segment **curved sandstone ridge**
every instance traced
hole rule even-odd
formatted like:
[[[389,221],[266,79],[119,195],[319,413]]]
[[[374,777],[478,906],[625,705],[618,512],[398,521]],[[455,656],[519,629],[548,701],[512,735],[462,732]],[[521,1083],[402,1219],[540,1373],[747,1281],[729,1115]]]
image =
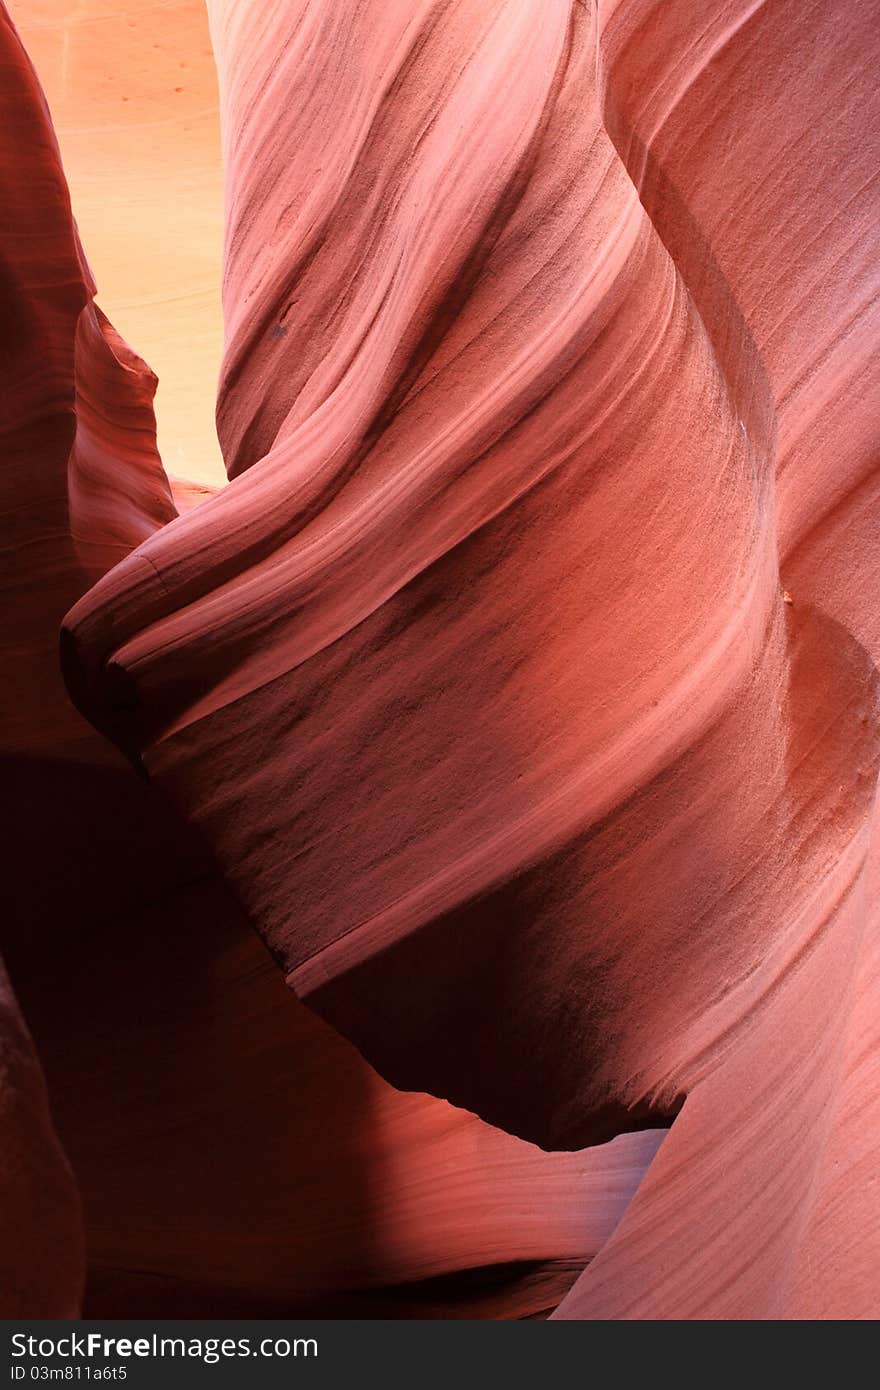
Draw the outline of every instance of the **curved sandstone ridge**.
[[[295,1001],[219,877],[198,838],[69,705],[57,666],[57,634],[66,607],[153,531],[205,501],[204,485],[174,483],[174,503],[157,455],[151,400],[156,380],[96,310],[42,93],[6,16],[0,29],[2,77],[3,315],[7,327],[2,384],[3,501],[11,543],[4,552],[3,784],[13,814],[3,836],[6,906],[2,944],[49,1083],[54,1121],[76,1175],[78,1194],[47,1113],[44,1082],[4,975],[0,980],[0,1308],[4,1316],[74,1316],[81,1305],[83,1278],[82,1197],[88,1258],[84,1311],[91,1316],[234,1315],[315,1311],[383,1315],[530,1315],[551,1309],[614,1229],[662,1136],[640,1134],[588,1153],[547,1155],[432,1097],[395,1092],[353,1049]]]
[[[136,872],[162,862],[164,902],[135,932],[138,981],[165,980],[168,943],[187,961],[151,1034],[189,1058],[166,1120],[158,1087],[142,1131],[172,1173],[188,1172],[172,1118],[189,1107],[215,1118],[224,1065],[234,1065],[236,1110],[214,1196],[235,1163],[257,1174],[282,1127],[253,1241],[218,1235],[214,1294],[265,1307],[340,1288],[363,1290],[509,1261],[555,1262],[568,1278],[483,1300],[480,1311],[511,1316],[560,1304],[556,1316],[586,1318],[874,1317],[880,1264],[877,895],[877,502],[876,5],[742,0],[472,0],[320,4],[211,0],[227,176],[226,347],[217,418],[230,485],[171,516],[143,411],[148,378],[78,291],[74,358],[63,348],[65,401],[75,369],[80,405],[63,517],[83,596],[63,621],[63,673],[78,708],[145,773],[158,844]],[[182,1179],[139,1230],[101,1248],[98,1273],[140,1264],[171,1288],[198,1286],[216,1206],[203,1202],[197,1239],[163,1240],[156,1230],[189,1196]],[[353,1151],[371,1192],[334,1226],[319,1202],[313,1228],[273,1194],[308,1178],[316,1131],[332,1153]],[[483,1118],[392,1089],[351,1048],[276,991],[246,924],[255,926],[292,986],[396,1087],[443,1097]],[[69,1069],[23,947],[16,983],[48,1068]],[[60,1129],[79,1173],[101,1168],[72,1115]],[[115,1037],[120,1006],[106,977],[91,993]],[[86,442],[98,400],[118,458]],[[128,1194],[94,1184],[108,1231]],[[333,1085],[357,1075],[377,1126]],[[106,960],[114,919],[91,932],[94,959]],[[348,1192],[346,1173],[322,1165],[328,1193]],[[292,1077],[315,1127],[291,1116]],[[129,1035],[118,1066],[137,1067],[138,1038]],[[42,634],[62,616],[40,595]]]
[[[874,439],[869,350],[876,332],[867,102],[877,14],[781,4],[688,6],[462,4],[414,8],[214,5],[228,168],[227,350],[217,419],[233,485],[121,564],[70,616],[67,671],[81,706],[155,777],[208,839],[230,883],[298,991],[354,1040],[395,1084],[431,1089],[542,1145],[573,1148],[640,1125],[678,1120],[626,1218],[560,1310],[578,1316],[805,1316],[868,1313],[878,1218],[862,1176],[872,1154],[854,1106],[872,1036],[869,870],[876,774],[876,683],[867,612],[855,630],[812,602],[815,575],[784,604],[778,562],[863,492]],[[865,544],[849,560],[862,591]]]
[[[217,485],[225,477],[213,420],[222,331],[219,290],[223,219],[217,80],[203,0],[26,0],[7,0],[8,9],[46,92],[80,231],[99,289],[99,302],[118,330],[146,358],[158,377],[156,438],[166,471]]]
[[[38,939],[46,925],[28,891],[31,872],[19,855],[30,827],[50,816],[38,770],[50,759],[76,759],[83,742],[96,740],[66,700],[57,665],[57,628],[66,607],[106,569],[175,513],[152,439],[152,374],[120,341],[91,301],[92,283],[73,226],[60,160],[40,87],[5,10],[0,15],[0,302],[3,322],[0,414],[3,466],[0,482],[5,532],[0,567],[4,664],[1,692],[4,802],[9,814],[4,830],[4,951],[13,947],[18,926],[29,920]],[[0,1307],[5,1317],[76,1315],[82,1292],[84,1256],[80,1199],[49,1119],[44,1081],[6,976],[0,966]],[[41,953],[53,950],[44,936]]]

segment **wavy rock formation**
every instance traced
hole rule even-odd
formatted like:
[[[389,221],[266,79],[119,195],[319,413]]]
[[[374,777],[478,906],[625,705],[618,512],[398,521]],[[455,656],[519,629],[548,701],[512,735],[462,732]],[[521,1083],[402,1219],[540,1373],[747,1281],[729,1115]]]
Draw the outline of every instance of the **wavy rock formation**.
[[[44,957],[58,925],[45,922],[27,890],[33,869],[17,857],[23,827],[51,818],[44,771],[55,766],[75,767],[83,741],[95,744],[94,735],[69,706],[58,671],[57,629],[66,607],[100,574],[175,512],[150,434],[153,379],[91,303],[92,282],[73,227],[58,150],[37,79],[4,10],[0,15],[0,198],[4,211],[0,237],[0,300],[3,324],[0,411],[3,463],[0,485],[5,531],[0,567],[4,669],[0,697],[4,799],[12,814],[4,835],[3,878],[9,912],[4,926],[3,949],[12,946],[17,930],[27,930]],[[43,1080],[4,974],[0,978],[0,1222],[0,1305],[5,1316],[72,1316],[79,1304],[84,1276],[80,1200],[48,1117]]]
[[[8,9],[46,91],[71,191],[79,229],[98,283],[100,304],[127,341],[135,345],[158,375],[158,444],[166,471],[216,485],[225,479],[213,422],[214,399],[222,342],[222,326],[218,293],[223,229],[222,170],[219,151],[216,74],[203,0],[72,0],[9,0]]]
[[[57,632],[66,607],[145,538],[211,496],[202,484],[176,483],[171,494],[156,452],[152,400],[156,380],[92,303],[93,284],[76,236],[59,156],[39,87],[14,31],[3,17],[3,193],[10,213],[3,246],[5,322],[11,324],[3,382],[4,510],[13,529],[4,570],[4,788],[18,813],[5,838],[3,874],[11,908],[2,939],[51,1088],[54,1120],[76,1174],[84,1209],[89,1258],[84,1310],[92,1316],[327,1311],[432,1316],[468,1311],[493,1316],[532,1315],[552,1308],[614,1228],[662,1136],[635,1136],[596,1153],[547,1155],[430,1096],[400,1094],[291,996],[197,838],[70,707],[57,668]],[[2,1148],[0,1308],[5,1316],[74,1315],[80,1305],[83,1265],[80,1202],[46,1112],[44,1086],[24,1029],[4,983],[0,1030]]]
[[[231,484],[201,501],[184,487],[176,520],[153,449],[146,373],[91,307],[81,257],[41,429],[63,397],[65,484],[45,483],[61,509],[50,567],[85,592],[63,622],[62,667],[74,703],[153,785],[125,776],[132,819],[153,827],[118,871],[130,892],[162,864],[159,901],[131,919],[131,972],[145,1013],[133,1031],[119,990],[114,903],[90,930],[88,997],[101,1026],[70,1060],[70,1018],[21,945],[12,972],[51,1081],[94,1070],[107,1097],[134,1075],[132,1108],[114,1116],[112,1141],[135,1151],[108,1176],[93,1127],[57,1119],[86,1195],[96,1309],[289,1309],[344,1289],[411,1312],[414,1281],[506,1264],[502,1290],[422,1285],[422,1309],[587,1318],[864,1318],[876,1316],[880,1264],[877,895],[877,509],[876,4],[657,0],[416,0],[408,5],[211,0],[227,184],[226,349],[216,418]],[[25,582],[38,596],[42,669],[61,613],[48,600],[37,547]],[[248,926],[256,927],[292,989],[378,1068],[285,995]],[[212,1230],[236,1172],[249,1201],[240,1228]],[[103,836],[112,798],[94,790],[95,833]],[[327,1201],[304,1213],[299,1193],[317,1181]],[[149,1192],[159,1152],[168,1189]]]

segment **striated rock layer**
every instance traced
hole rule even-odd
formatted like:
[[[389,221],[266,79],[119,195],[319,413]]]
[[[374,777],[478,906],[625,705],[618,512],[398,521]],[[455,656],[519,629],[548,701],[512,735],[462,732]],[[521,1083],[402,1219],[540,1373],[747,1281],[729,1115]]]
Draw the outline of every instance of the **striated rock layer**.
[[[547,1261],[580,1271],[556,1315],[579,1318],[870,1318],[878,1313],[876,5],[795,0],[212,0],[228,198],[224,354],[217,423],[231,484],[165,525],[170,513],[142,410],[145,375],[81,297],[76,357],[64,346],[66,446],[62,552],[75,551],[81,592],[64,624],[61,661],[73,699],[153,784],[156,825],[192,849],[161,850],[167,878],[156,920],[135,930],[135,980],[165,982],[171,942],[185,963],[152,1020],[168,1094],[158,1087],[139,1141],[162,1144],[175,1176],[147,1224],[154,1237],[149,1270],[171,1287],[199,1284],[207,1251],[224,1249],[213,1306],[364,1289],[507,1261],[538,1261],[512,1295],[481,1302],[490,1314],[540,1311],[563,1292],[533,1291]],[[175,1112],[220,1124],[217,1098],[231,1073],[240,1104],[196,1240],[155,1234],[200,1181],[173,1138]],[[354,1157],[371,1199],[356,1217],[311,1227],[294,1188],[318,1169],[314,1135]],[[249,1161],[260,1240],[214,1237],[211,1222],[232,1166]],[[367,1057],[284,1000],[245,928],[256,927],[291,987]],[[123,433],[110,452],[89,444],[89,400]],[[111,1036],[126,1035],[110,976],[92,989]],[[27,950],[15,980],[47,1060]],[[360,1076],[376,1126],[332,1086]],[[98,1263],[120,1269],[152,1236],[133,1236]],[[108,1230],[131,1187],[100,1185]],[[111,905],[93,957],[110,973]],[[133,401],[99,364],[109,348]],[[143,1029],[116,1064],[136,1069]]]
[[[156,380],[92,303],[93,282],[79,246],[58,153],[39,85],[6,16],[2,24],[4,275],[5,366],[0,397],[8,544],[5,566],[2,786],[15,813],[3,837],[3,876],[8,906],[2,943],[49,1082],[54,1122],[76,1175],[78,1195],[47,1113],[44,1084],[4,976],[0,996],[0,1309],[4,1316],[127,1316],[264,1314],[307,1311],[433,1316],[462,1312],[508,1317],[550,1310],[611,1233],[662,1136],[635,1136],[593,1153],[548,1155],[428,1096],[402,1094],[381,1080],[356,1051],[296,1002],[231,896],[200,839],[72,709],[58,671],[57,634],[65,609],[148,535],[205,500],[205,486],[176,483],[173,498],[156,453],[152,400]],[[85,1221],[87,1277],[84,1306],[81,1197]]]
[[[543,1146],[574,1148],[679,1116],[626,1218],[559,1310],[578,1317],[868,1316],[878,1259],[878,1208],[865,1178],[878,1138],[862,1109],[877,1093],[870,883],[877,754],[871,603],[856,624],[812,568],[786,604],[779,575],[830,514],[861,505],[875,437],[876,256],[870,233],[876,8],[790,5],[493,4],[212,6],[224,112],[227,179],[226,355],[217,419],[233,485],[122,563],[69,617],[67,673],[81,708],[144,765],[206,837],[239,899],[296,988],[399,1086],[428,1088]],[[846,567],[867,600],[872,550],[867,536]]]

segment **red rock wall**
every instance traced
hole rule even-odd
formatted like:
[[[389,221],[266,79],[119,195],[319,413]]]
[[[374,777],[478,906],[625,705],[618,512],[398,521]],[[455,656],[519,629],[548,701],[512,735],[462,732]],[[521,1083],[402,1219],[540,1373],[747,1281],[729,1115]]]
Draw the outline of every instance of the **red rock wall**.
[[[504,1317],[551,1308],[613,1229],[661,1137],[640,1136],[594,1154],[546,1155],[429,1096],[399,1094],[290,994],[195,834],[73,710],[62,684],[56,649],[64,609],[176,511],[156,453],[152,401],[155,379],[92,303],[93,284],[78,243],[58,154],[40,89],[11,26],[4,20],[4,193],[10,214],[4,247],[7,372],[3,390],[4,508],[13,544],[5,550],[3,783],[15,813],[4,840],[4,877],[10,908],[2,939],[49,1084],[54,1122],[74,1170],[78,1192],[47,1113],[44,1084],[12,996],[6,992],[0,1025],[2,1148],[0,1307],[6,1316],[74,1315],[81,1304],[84,1269],[81,1202],[88,1248],[84,1310],[91,1316],[281,1313],[300,1310],[442,1316],[464,1311]],[[210,489],[178,482],[173,490],[181,513],[203,503]]]
[[[126,546],[121,522],[150,516],[150,449],[118,476],[77,461],[69,492],[81,565],[109,569],[64,619],[63,669],[73,701],[148,777],[201,848],[207,900],[161,913],[188,928],[186,977],[198,983],[225,938],[225,961],[255,959],[245,923],[257,929],[292,987],[379,1070],[274,995],[269,973],[249,1004],[246,970],[207,1016],[187,993],[160,1032],[188,1050],[245,1009],[255,1041],[237,1068],[234,1095],[287,1118],[270,1193],[312,1158],[265,1056],[326,1056],[305,1089],[336,1154],[353,1144],[375,1196],[335,1232],[266,1213],[259,1273],[233,1245],[213,1296],[268,1303],[526,1258],[586,1266],[557,1315],[585,1318],[858,1318],[875,1316],[880,1220],[872,1186],[878,1143],[876,453],[876,5],[527,1],[316,6],[212,0],[227,174],[226,348],[217,415],[230,485]],[[167,1283],[198,1287],[213,1214],[204,1212],[202,1243],[151,1257]],[[328,1089],[349,1067],[380,1100],[388,1132]],[[486,1190],[467,1155],[498,1153],[493,1210],[475,1230],[464,1215]],[[484,1301],[482,1311],[510,1315],[556,1303],[561,1290]],[[236,1136],[224,1148],[258,1172],[271,1146]],[[658,1137],[629,1132],[673,1126],[627,1208]],[[447,1098],[486,1124],[385,1084]],[[124,460],[145,436],[129,405]],[[165,1150],[182,1201],[188,1159]],[[499,1131],[572,1155],[543,1158]],[[148,1144],[163,1127],[157,1089]],[[406,1198],[427,1177],[433,1197]]]

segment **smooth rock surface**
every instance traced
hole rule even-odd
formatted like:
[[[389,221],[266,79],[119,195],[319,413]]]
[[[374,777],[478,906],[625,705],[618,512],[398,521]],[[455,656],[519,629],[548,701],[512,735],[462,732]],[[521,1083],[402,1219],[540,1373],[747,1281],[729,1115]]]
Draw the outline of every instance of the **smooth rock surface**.
[[[229,486],[176,485],[177,517],[151,439],[149,374],[95,311],[62,196],[48,261],[76,279],[71,303],[52,307],[54,374],[32,366],[43,473],[14,489],[39,533],[29,554],[13,710],[24,745],[54,760],[72,717],[58,686],[38,719],[24,684],[51,677],[50,639],[66,605],[61,660],[71,699],[152,783],[147,790],[107,751],[120,797],[152,828],[113,868],[103,914],[90,923],[90,1002],[101,1022],[71,1061],[61,983],[38,988],[33,948],[14,940],[13,977],[52,1081],[74,1066],[140,1098],[93,1152],[94,1129],[58,1112],[98,1244],[92,1286],[96,1309],[144,1307],[145,1283],[118,1279],[138,1250],[161,1308],[275,1308],[370,1291],[411,1312],[415,1281],[507,1265],[508,1288],[446,1292],[445,1310],[608,1319],[876,1318],[880,1264],[877,895],[878,646],[877,561],[877,13],[876,3],[508,0],[363,4],[210,0],[226,164],[225,348],[217,415]],[[140,1027],[127,1031],[114,954],[120,891],[135,894],[159,864],[160,902],[130,917]],[[219,1218],[235,1172],[247,1200],[240,1228]],[[347,1043],[285,994],[253,927],[294,989]],[[194,1203],[211,1134],[222,1159]],[[131,1148],[114,1181],[101,1157],[118,1142]],[[90,791],[100,841],[111,797]],[[320,1197],[306,1214],[293,1195],[317,1182]],[[77,950],[92,888],[71,918]],[[51,498],[60,507],[50,543],[41,529]],[[53,391],[66,401],[48,449]],[[21,291],[11,301],[24,317],[41,298]],[[431,1284],[420,1295],[441,1316],[445,1297]],[[76,838],[60,827],[61,863]]]
[[[211,14],[221,80],[227,182],[226,353],[217,419],[233,485],[119,566],[71,615],[70,688],[95,722],[137,757],[208,840],[237,895],[296,988],[399,1086],[429,1088],[546,1147],[576,1147],[679,1116],[626,1218],[560,1310],[585,1317],[800,1317],[871,1313],[878,1256],[876,1203],[861,1174],[878,1141],[847,1129],[877,1014],[871,950],[877,684],[864,618],[814,601],[812,578],[785,601],[780,575],[830,511],[848,508],[876,454],[876,195],[874,6],[616,4],[258,7],[217,0]],[[861,1233],[837,1284],[812,1277]],[[849,557],[865,599],[870,550]]]

